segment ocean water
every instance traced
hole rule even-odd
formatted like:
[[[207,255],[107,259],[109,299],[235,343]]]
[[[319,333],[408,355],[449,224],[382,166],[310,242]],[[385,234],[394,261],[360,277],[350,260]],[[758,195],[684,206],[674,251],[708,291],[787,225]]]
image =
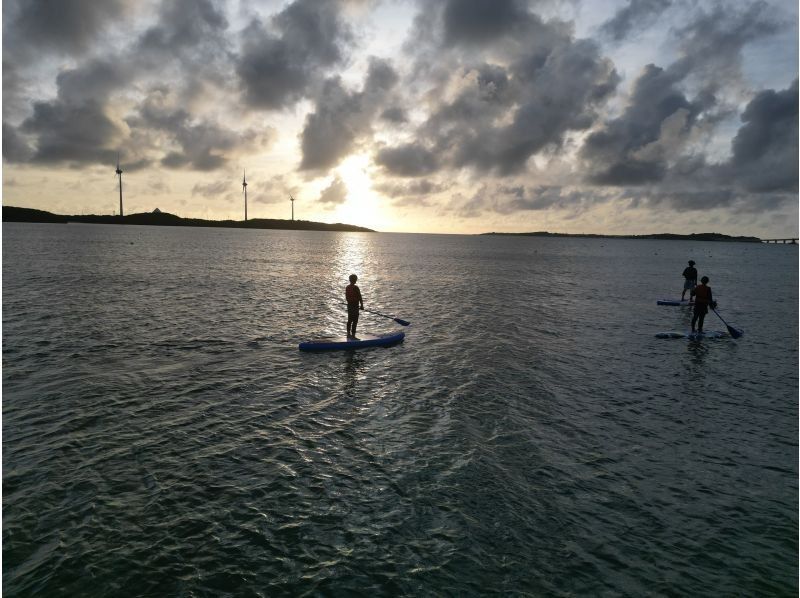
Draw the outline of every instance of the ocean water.
[[[5,223],[3,229],[2,307],[3,591],[6,596],[725,596],[795,596],[798,592],[798,262],[796,246],[632,240],[377,234]],[[355,352],[300,353],[296,344],[309,337],[344,334],[343,290],[350,272],[357,273],[367,307],[411,321],[404,344]],[[746,332],[742,339],[658,339],[656,332],[689,329],[689,309],[656,306],[656,299],[679,296],[688,258],[709,278],[723,319]],[[397,327],[390,319],[363,314],[359,330],[384,333]],[[706,319],[706,330],[726,330],[713,312]]]

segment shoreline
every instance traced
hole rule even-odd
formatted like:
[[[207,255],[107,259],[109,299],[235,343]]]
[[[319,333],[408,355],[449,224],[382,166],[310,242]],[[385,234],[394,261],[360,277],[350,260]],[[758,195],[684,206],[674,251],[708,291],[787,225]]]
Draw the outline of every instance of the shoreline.
[[[372,229],[340,223],[332,224],[301,220],[289,220],[256,218],[245,221],[223,220],[207,220],[196,218],[183,218],[166,212],[140,213],[124,216],[92,215],[60,215],[37,209],[3,206],[3,222],[54,223],[71,223],[138,225],[169,226],[184,226],[208,228],[231,228],[326,231],[351,232],[377,232]]]
[[[762,238],[747,236],[731,236],[719,233],[696,233],[687,235],[668,233],[662,233],[639,235],[614,235],[571,233],[554,233],[542,231],[540,232],[510,233],[497,232],[481,233],[481,235],[493,236],[518,236],[551,237],[591,238],[608,239],[630,239],[663,240],[705,241],[718,242],[733,242],[762,243]]]

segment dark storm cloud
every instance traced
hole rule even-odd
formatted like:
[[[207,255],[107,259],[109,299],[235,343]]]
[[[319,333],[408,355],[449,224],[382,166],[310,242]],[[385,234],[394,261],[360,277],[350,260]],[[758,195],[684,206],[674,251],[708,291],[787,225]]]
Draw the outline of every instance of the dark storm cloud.
[[[631,34],[635,35],[643,29],[653,24],[663,12],[672,5],[672,0],[628,0],[627,4],[623,7],[611,18],[604,22],[600,29],[601,33],[616,41],[621,41]]]
[[[305,170],[325,169],[334,166],[353,149],[358,139],[370,131],[371,124],[386,95],[397,82],[398,76],[388,62],[380,59],[371,58],[362,91],[352,92],[346,89],[339,78],[333,78],[326,81],[316,102],[316,111],[307,115],[301,138],[302,159],[300,169]]]
[[[266,26],[256,19],[242,32],[243,50],[236,66],[236,71],[243,89],[245,101],[252,107],[268,109],[278,109],[289,105],[307,94],[311,86],[323,77],[323,69],[330,67],[341,61],[343,57],[342,47],[351,41],[352,35],[348,26],[341,16],[339,4],[332,0],[296,0],[280,13]]]
[[[526,7],[526,3],[520,0],[448,0],[443,9],[443,17],[444,37],[447,44],[460,43],[481,43],[493,40],[508,34],[516,27],[521,27],[529,15]]]
[[[732,157],[727,169],[729,176],[734,176],[746,190],[755,192],[798,191],[798,83],[797,78],[789,88],[781,91],[768,90],[758,93],[747,106],[741,117],[744,124],[739,130],[732,142]]]
[[[74,54],[85,52],[106,26],[124,16],[128,2],[121,0],[59,0],[55,2],[48,0],[27,0],[11,1],[7,0],[3,5],[4,41],[4,52],[13,56],[15,60],[24,60],[38,57],[43,50],[65,52]]]

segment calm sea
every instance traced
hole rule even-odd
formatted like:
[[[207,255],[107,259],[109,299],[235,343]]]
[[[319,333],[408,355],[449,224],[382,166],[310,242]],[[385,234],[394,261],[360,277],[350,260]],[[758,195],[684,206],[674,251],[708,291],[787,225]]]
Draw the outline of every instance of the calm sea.
[[[633,240],[374,234],[10,223],[2,226],[3,591],[6,596],[618,596],[796,596],[798,592],[798,255],[796,246]],[[300,353],[296,345],[305,338],[345,333],[343,290],[350,272],[357,273],[367,307],[411,321],[404,344],[355,352]],[[688,258],[709,278],[723,318],[746,332],[742,339],[657,339],[656,332],[689,329],[688,309],[656,306],[656,299],[679,296]],[[365,314],[358,327],[364,332],[385,332],[397,326],[390,320]],[[708,315],[706,330],[726,330],[716,315]]]

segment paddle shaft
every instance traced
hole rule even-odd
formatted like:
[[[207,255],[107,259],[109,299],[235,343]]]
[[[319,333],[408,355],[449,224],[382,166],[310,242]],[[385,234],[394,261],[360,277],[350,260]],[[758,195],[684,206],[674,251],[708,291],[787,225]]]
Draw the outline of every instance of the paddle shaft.
[[[362,310],[372,314],[391,319],[397,323],[403,326],[409,326],[410,322],[404,320],[393,316],[384,314],[373,310],[365,309],[367,308],[362,308]]]

